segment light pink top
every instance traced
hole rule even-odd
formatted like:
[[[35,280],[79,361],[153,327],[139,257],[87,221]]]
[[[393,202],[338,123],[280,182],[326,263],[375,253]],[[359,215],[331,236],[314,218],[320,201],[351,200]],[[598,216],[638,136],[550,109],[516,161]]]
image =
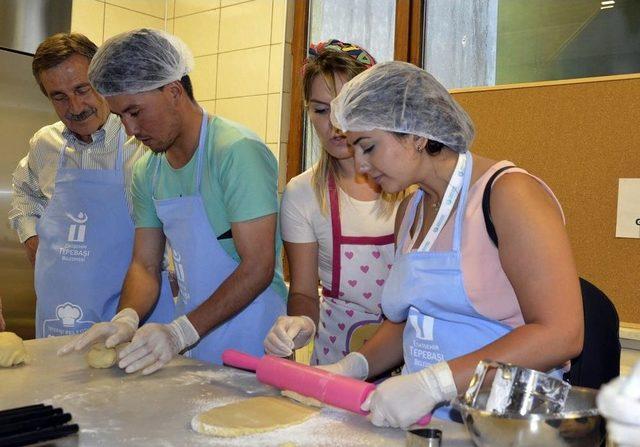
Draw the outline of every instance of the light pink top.
[[[502,167],[514,165],[508,161],[501,161],[492,166],[470,187],[464,216],[461,248],[463,280],[464,286],[471,303],[479,314],[491,319],[499,321],[513,328],[524,325],[522,313],[514,290],[501,265],[497,249],[488,235],[485,224],[482,206],[482,199],[485,186],[492,175]],[[447,251],[451,249],[456,210],[454,210],[432,246],[431,251]],[[554,199],[562,212],[560,204],[551,190],[543,181],[520,168],[512,168],[501,173],[496,179],[511,173],[525,173],[536,179]],[[410,247],[404,246],[402,252],[406,253]]]

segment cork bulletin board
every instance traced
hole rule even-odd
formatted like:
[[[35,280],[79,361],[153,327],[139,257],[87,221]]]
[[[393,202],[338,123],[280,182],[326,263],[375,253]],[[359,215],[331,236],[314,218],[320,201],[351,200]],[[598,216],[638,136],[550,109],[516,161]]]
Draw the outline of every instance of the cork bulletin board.
[[[476,138],[472,147],[473,152],[498,160],[508,159],[543,179],[553,190],[563,206],[579,274],[589,280],[606,293],[616,306],[621,322],[640,323],[640,239],[615,238],[618,184],[618,178],[640,178],[640,74],[570,81],[482,88],[453,91],[454,96],[472,117],[476,126]]]

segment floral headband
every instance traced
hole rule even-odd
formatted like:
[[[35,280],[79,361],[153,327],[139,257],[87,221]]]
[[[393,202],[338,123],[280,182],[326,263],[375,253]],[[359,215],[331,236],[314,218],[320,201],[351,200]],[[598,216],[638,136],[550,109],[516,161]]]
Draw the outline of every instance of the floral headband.
[[[325,51],[330,50],[347,53],[347,54],[357,61],[363,64],[369,68],[376,63],[375,59],[367,51],[356,45],[350,43],[342,42],[336,39],[332,39],[327,41],[311,44],[308,51],[308,57],[305,63],[305,65],[311,60],[317,57]]]

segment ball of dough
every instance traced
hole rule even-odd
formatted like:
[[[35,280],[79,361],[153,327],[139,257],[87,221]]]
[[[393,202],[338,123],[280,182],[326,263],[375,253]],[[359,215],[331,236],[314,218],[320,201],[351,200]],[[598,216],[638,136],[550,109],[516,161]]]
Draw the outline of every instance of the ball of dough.
[[[26,352],[23,341],[21,338],[14,333],[10,332],[0,332],[0,367],[11,367],[23,363],[26,358]]]
[[[86,359],[89,366],[93,368],[109,368],[115,365],[118,360],[118,353],[131,343],[127,342],[118,345],[113,348],[108,348],[102,343],[97,343],[93,345],[86,355]]]
[[[86,355],[86,359],[89,366],[93,368],[109,368],[117,363],[117,352],[115,348],[106,348],[104,343],[95,343],[91,348]]]

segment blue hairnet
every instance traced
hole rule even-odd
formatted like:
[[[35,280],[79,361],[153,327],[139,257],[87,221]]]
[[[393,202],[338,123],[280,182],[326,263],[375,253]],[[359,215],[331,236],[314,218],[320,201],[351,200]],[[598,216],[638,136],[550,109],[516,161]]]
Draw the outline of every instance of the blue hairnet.
[[[103,96],[108,96],[124,94],[134,94],[156,89],[174,81],[179,80],[192,70],[194,63],[193,56],[184,42],[178,38],[163,31],[143,28],[119,34],[107,40],[97,51],[90,64],[88,74],[92,86]]]
[[[461,153],[467,151],[474,137],[474,129],[472,120],[441,84],[427,72],[409,63],[394,61],[378,64],[359,74],[344,85],[338,95],[331,103],[331,121],[335,127],[344,131],[368,131],[376,129],[415,135],[438,141],[455,151]]]

